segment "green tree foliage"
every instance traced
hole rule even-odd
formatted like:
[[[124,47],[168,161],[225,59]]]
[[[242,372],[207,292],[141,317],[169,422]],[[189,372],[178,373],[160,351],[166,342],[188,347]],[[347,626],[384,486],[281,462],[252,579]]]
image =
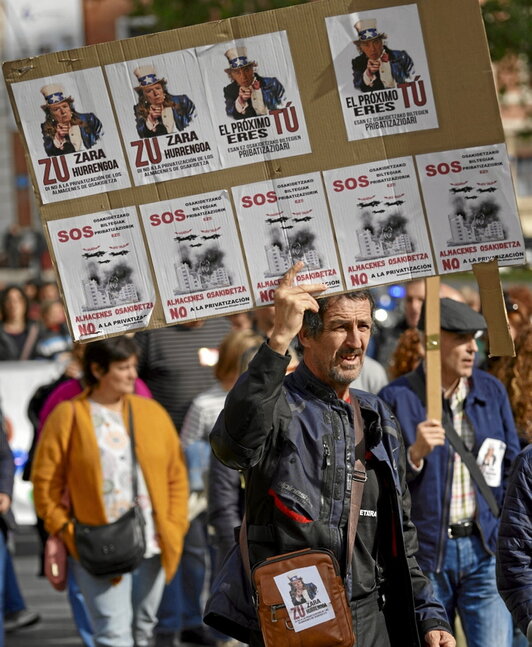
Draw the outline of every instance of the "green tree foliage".
[[[481,5],[492,61],[497,62],[509,55],[514,55],[523,58],[529,69],[532,62],[532,5],[530,0],[487,0]]]
[[[133,0],[133,9],[130,15],[139,16],[152,15],[156,17],[156,24],[152,30],[158,31],[197,24],[265,10],[275,9],[303,3],[308,0]],[[511,54],[523,57],[529,66],[532,61],[532,5],[530,0],[486,0],[480,4],[484,20],[492,59],[496,62]]]
[[[158,31],[197,24],[213,20],[223,19],[261,11],[280,8],[303,3],[307,0],[150,0],[133,0],[133,10],[130,15],[136,16],[155,15],[157,21],[153,31]]]

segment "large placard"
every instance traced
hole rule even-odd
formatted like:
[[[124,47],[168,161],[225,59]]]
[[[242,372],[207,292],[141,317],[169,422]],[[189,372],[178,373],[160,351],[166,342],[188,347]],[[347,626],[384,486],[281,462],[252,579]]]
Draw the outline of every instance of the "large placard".
[[[343,0],[320,0],[306,4],[3,64],[4,77],[29,160],[36,199],[46,223],[74,338],[85,339],[123,332],[131,327],[156,327],[270,304],[280,277],[292,261],[302,259],[306,264],[296,280],[326,282],[328,294],[461,270],[495,258],[501,266],[523,263],[524,249],[497,100],[478,0],[409,0],[390,7],[386,1],[355,0],[347,8]],[[56,233],[93,227],[96,219],[125,214],[135,224],[135,272],[143,275],[137,295],[127,306],[137,308],[134,321],[115,312],[93,330],[82,298],[78,278],[87,274],[82,247],[71,252],[53,240]],[[104,242],[108,253],[115,239]]]

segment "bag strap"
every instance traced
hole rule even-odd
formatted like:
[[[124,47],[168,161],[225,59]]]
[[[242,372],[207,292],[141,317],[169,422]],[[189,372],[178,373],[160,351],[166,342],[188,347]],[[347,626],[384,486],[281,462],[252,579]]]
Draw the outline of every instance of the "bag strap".
[[[367,475],[365,465],[365,447],[364,424],[362,418],[360,406],[357,398],[351,393],[351,401],[354,411],[355,457],[355,462],[351,484],[350,513],[348,523],[348,541],[346,559],[347,571],[351,563],[360,513],[364,485],[367,480]]]
[[[487,503],[493,515],[497,518],[500,514],[500,510],[496,500],[481,471],[472,452],[466,447],[462,439],[458,434],[454,426],[449,400],[444,398],[442,412],[442,422],[447,438],[452,446],[468,469],[472,478],[476,484]],[[425,407],[425,383],[418,371],[415,370],[405,375],[412,389],[416,394]]]
[[[346,554],[346,559],[347,571],[351,562],[360,512],[364,484],[367,479],[365,464],[365,439],[363,422],[359,402],[353,395],[351,395],[354,412],[355,459],[353,474],[353,478],[351,482],[350,507],[350,512],[348,522],[348,542]],[[251,580],[251,567],[250,563],[247,530],[247,523],[246,514],[244,513],[239,534],[239,541],[243,564],[249,580]]]
[[[39,333],[39,328],[37,324],[33,323],[34,324],[29,324],[28,334],[18,359],[21,360],[27,360],[29,359]]]
[[[129,430],[131,452],[132,462],[132,476],[133,498],[134,503],[137,503],[138,495],[138,484],[137,461],[135,445],[135,441],[134,420],[131,403],[132,402],[128,402],[128,408]]]

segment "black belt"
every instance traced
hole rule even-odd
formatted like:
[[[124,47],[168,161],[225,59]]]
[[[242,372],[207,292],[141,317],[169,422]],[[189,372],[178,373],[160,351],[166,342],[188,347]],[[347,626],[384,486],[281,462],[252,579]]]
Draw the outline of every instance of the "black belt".
[[[473,535],[476,531],[476,524],[472,521],[464,521],[449,525],[448,530],[448,538],[454,538],[465,537]]]

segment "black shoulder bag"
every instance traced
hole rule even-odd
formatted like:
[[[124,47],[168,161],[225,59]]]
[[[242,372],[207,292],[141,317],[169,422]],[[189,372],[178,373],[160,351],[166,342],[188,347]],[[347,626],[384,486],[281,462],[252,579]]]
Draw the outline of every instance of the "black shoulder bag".
[[[132,463],[133,506],[117,520],[112,523],[97,526],[81,523],[75,519],[75,540],[80,562],[89,573],[96,576],[115,576],[130,572],[136,569],[142,561],[146,548],[144,528],[145,522],[137,501],[138,497],[138,483],[133,416],[131,405],[129,405],[129,422]]]
[[[500,514],[500,510],[496,500],[481,471],[472,452],[466,447],[463,441],[456,431],[453,424],[452,415],[448,402],[444,401],[444,405],[442,408],[442,422],[447,438],[468,469],[472,478],[478,487],[494,516],[498,518]],[[425,384],[418,371],[415,370],[405,375],[411,388],[416,394],[424,406],[426,405],[425,390]]]

